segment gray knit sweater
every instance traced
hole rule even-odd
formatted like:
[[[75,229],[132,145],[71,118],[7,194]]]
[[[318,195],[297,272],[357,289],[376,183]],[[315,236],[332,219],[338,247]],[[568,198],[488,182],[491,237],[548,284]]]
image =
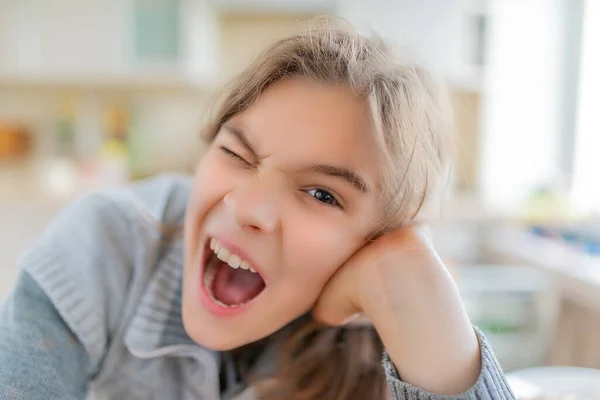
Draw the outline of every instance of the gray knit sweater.
[[[183,257],[181,240],[165,242],[161,234],[161,225],[181,224],[189,192],[189,179],[182,177],[160,177],[125,188],[87,196],[77,201],[61,213],[20,260],[21,273],[14,291],[0,309],[0,400],[131,399],[180,399],[184,400],[255,399],[253,391],[233,375],[223,354],[206,349],[193,342],[184,330],[181,317],[181,280]],[[402,382],[390,360],[384,354],[383,365],[393,399],[435,400],[454,399],[514,399],[500,368],[484,337],[479,333],[483,368],[476,384],[462,395],[449,397],[431,394]]]

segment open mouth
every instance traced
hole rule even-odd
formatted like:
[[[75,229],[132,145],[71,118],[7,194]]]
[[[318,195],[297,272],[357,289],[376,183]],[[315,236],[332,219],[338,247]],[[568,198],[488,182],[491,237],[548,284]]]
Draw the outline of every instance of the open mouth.
[[[253,300],[263,291],[266,286],[265,281],[252,265],[230,249],[226,247],[216,239],[210,238],[207,242],[205,251],[203,283],[207,294],[215,303],[223,307],[232,308],[241,307],[248,304]]]

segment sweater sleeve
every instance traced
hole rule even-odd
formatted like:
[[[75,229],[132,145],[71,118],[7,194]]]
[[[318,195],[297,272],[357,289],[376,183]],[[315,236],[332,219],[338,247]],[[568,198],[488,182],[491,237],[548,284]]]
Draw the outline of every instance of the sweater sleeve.
[[[86,397],[88,380],[100,369],[109,344],[109,339],[118,324],[130,276],[133,241],[137,236],[134,223],[130,223],[126,212],[129,202],[120,200],[120,195],[99,193],[85,196],[73,202],[58,214],[20,258],[18,264],[21,270],[16,287],[0,310],[0,400],[82,399]]]
[[[90,366],[88,354],[56,310],[51,301],[33,279],[27,273],[22,272],[13,291],[0,310],[0,400],[84,400],[87,394],[88,372]]]
[[[160,177],[130,186],[86,195],[74,201],[57,215],[19,260],[21,272],[16,288],[0,310],[0,400],[85,399],[89,379],[96,378],[102,369],[113,340],[126,318],[133,281],[142,282],[151,274],[162,251],[161,224],[179,223],[183,216],[189,187],[186,179]]]
[[[470,389],[459,395],[451,396],[437,395],[415,387],[403,382],[399,376],[397,371],[387,353],[384,353],[383,364],[392,400],[493,400],[513,400],[515,398],[504,376],[502,369],[497,360],[489,344],[484,336],[480,331],[476,329],[477,336],[480,344],[482,361],[482,369],[477,381]]]

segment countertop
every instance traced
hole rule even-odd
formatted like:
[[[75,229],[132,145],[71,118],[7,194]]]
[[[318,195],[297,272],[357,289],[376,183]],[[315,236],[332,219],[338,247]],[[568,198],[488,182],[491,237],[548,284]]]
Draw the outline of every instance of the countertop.
[[[493,251],[504,254],[517,261],[535,265],[542,268],[556,278],[556,282],[562,295],[590,308],[596,310],[600,310],[600,256],[593,256],[582,253],[567,245],[552,239],[541,237],[527,231],[524,227],[511,224],[504,224],[493,229],[488,243]]]

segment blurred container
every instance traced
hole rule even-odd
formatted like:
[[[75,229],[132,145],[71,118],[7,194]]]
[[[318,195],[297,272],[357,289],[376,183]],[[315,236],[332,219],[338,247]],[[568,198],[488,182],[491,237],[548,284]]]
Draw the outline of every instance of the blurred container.
[[[0,160],[15,160],[23,158],[29,154],[31,150],[31,135],[29,131],[23,127],[16,125],[0,122]]]
[[[506,370],[520,369],[542,364],[547,353],[549,329],[553,316],[548,314],[546,297],[550,288],[550,281],[544,273],[532,267],[512,265],[472,265],[470,266],[461,266],[458,282],[465,306],[474,325],[478,326],[490,341],[499,360]]]

